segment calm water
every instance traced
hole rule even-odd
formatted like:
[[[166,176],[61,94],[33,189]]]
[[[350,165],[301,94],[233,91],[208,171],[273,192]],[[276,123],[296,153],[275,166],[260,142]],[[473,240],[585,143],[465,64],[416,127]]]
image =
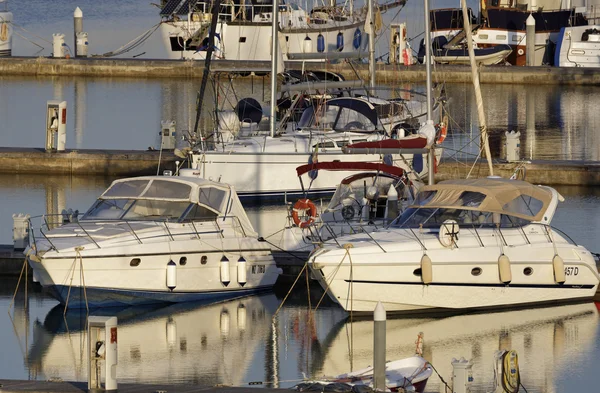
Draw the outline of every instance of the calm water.
[[[302,380],[303,376],[316,378],[326,375],[334,375],[372,364],[373,321],[349,321],[339,308],[326,303],[311,314],[308,310],[308,291],[297,288],[274,320],[273,316],[285,294],[285,290],[223,303],[202,306],[190,304],[156,308],[107,309],[103,315],[116,315],[118,319],[118,378],[119,382],[164,383],[247,386],[249,382],[261,381],[272,386],[289,387]],[[493,354],[497,349],[515,349],[518,353],[522,382],[528,392],[596,392],[600,379],[596,369],[600,358],[599,304],[589,303],[539,309],[433,318],[392,319],[387,322],[387,359],[396,359],[413,355],[417,333],[423,332],[425,339],[424,356],[432,363],[444,380],[451,381],[451,359],[464,357],[473,361],[474,391],[481,392],[493,390]],[[37,379],[87,380],[85,316],[70,311],[63,317],[63,308],[30,287],[27,299],[22,290],[7,314],[17,280],[2,280],[0,288],[0,303],[3,355],[0,362],[0,378]],[[440,378],[434,374],[427,385],[427,392],[444,392]],[[322,294],[318,288],[311,288],[310,297],[313,308]]]
[[[309,316],[307,289],[297,288],[273,322],[273,315],[287,290],[210,306],[189,305],[109,311],[119,317],[119,381],[247,385],[252,380],[288,388],[305,376],[335,375],[372,364],[372,321],[349,322],[339,308],[327,303]],[[595,392],[600,384],[599,314],[594,303],[532,310],[423,319],[398,319],[388,321],[388,360],[412,355],[418,331],[425,333],[425,354],[446,381],[451,380],[451,359],[462,357],[474,360],[475,391],[492,391],[493,376],[492,355],[498,349],[517,349],[523,384],[529,392]],[[47,100],[63,99],[69,102],[67,148],[142,149],[156,145],[161,119],[175,119],[179,130],[191,129],[199,80],[151,80],[100,78],[24,78],[0,76],[0,146],[42,147],[44,143],[44,108]],[[600,114],[594,107],[600,93],[598,87],[482,86],[494,157],[502,157],[505,130],[521,131],[521,156],[534,159],[569,159],[600,160]],[[9,311],[16,280],[0,280],[0,325],[1,337],[0,378],[87,380],[83,316],[68,312],[65,320],[57,302],[30,288],[26,301],[21,289],[13,307]],[[16,22],[32,33],[16,30],[44,47],[43,51],[17,35],[12,46],[15,55],[50,55],[51,46],[32,35],[51,40],[52,33],[72,34],[72,12],[77,5],[84,11],[84,30],[90,32],[90,54],[111,51],[158,23],[158,10],[144,1],[67,1],[53,2],[33,0],[9,3]],[[4,203],[0,217],[0,243],[11,243],[12,213],[43,214],[69,208],[85,210],[113,179],[82,177],[0,175],[0,199]],[[566,200],[560,207],[553,223],[581,244],[598,253],[600,189],[559,187]],[[463,158],[477,150],[469,141],[478,139],[476,113],[470,84],[448,85],[451,136],[446,140],[446,156]],[[253,207],[247,212],[259,233],[267,238],[285,225],[286,206]],[[263,102],[269,95],[260,78],[235,84],[243,95],[251,95]],[[165,56],[157,33],[142,47],[130,54],[148,58]],[[398,23],[422,12],[420,4],[410,3],[395,19]],[[436,375],[428,383],[428,392],[445,391]],[[317,288],[310,288],[310,304],[316,304],[322,292]],[[535,116],[527,118],[527,106],[535,108]],[[455,5],[446,0],[431,6]],[[205,115],[204,127],[210,127],[210,117]],[[423,27],[418,24],[408,28],[417,31]]]

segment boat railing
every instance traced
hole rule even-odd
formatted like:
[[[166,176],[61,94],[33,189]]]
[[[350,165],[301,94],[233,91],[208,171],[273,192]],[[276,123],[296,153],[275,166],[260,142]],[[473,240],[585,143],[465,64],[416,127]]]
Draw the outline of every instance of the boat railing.
[[[510,227],[504,227],[494,224],[461,224],[460,228],[472,230],[480,246],[485,247],[484,241],[480,232],[483,229],[492,230],[498,234],[503,246],[507,247],[515,244],[506,239],[508,236],[513,237],[515,233],[519,233],[527,245],[534,243],[531,238],[533,234],[538,237],[535,241],[539,244],[539,235],[544,235],[548,243],[554,243],[556,240],[553,233],[557,233],[568,243],[574,245],[578,244],[563,231],[548,224],[536,223],[529,223],[526,225],[518,225]],[[335,241],[340,248],[344,245],[338,241],[340,236],[346,236],[350,233],[345,233],[339,230],[342,226],[347,226],[352,234],[362,233],[368,236],[383,252],[387,252],[378,241],[371,236],[370,232],[378,228],[375,223],[354,224],[349,221],[337,221],[333,222],[324,222],[309,227],[312,243],[319,244],[328,241]],[[411,228],[406,228],[411,232],[416,242],[418,242],[421,248],[426,249],[426,245],[415,231]],[[527,234],[525,227],[540,227],[541,231]],[[434,233],[439,230],[439,226],[428,228],[419,228],[419,233],[424,229]],[[518,231],[510,234],[505,233],[507,229]]]
[[[72,224],[84,235],[79,236],[87,239],[101,250],[98,237],[94,238],[93,233],[83,224],[90,223],[117,223],[125,225],[132,236],[139,245],[147,241],[163,237],[172,242],[178,239],[188,239],[192,236],[199,240],[206,235],[216,235],[223,239],[225,229],[230,228],[234,231],[239,233],[242,238],[247,236],[245,229],[237,216],[220,216],[206,220],[192,220],[183,222],[164,220],[147,221],[135,220],[116,220],[110,221],[88,220],[79,220],[79,215],[73,215],[70,220],[65,220],[65,214],[46,214],[39,216],[35,216],[28,219],[30,239],[29,244],[34,246],[42,238],[47,241],[51,249],[60,252],[55,244],[57,239],[74,238],[71,233],[48,236],[48,232],[63,225]],[[157,235],[155,232],[146,236],[138,230],[133,227],[141,222],[152,222],[162,229],[164,233]],[[211,223],[210,228],[204,229],[199,229],[197,224],[201,222]],[[39,219],[41,223],[37,227],[33,224],[33,219]],[[192,229],[189,231],[183,229],[183,224],[189,224],[184,227]],[[173,225],[178,225],[175,232]]]
[[[272,4],[253,4],[249,2],[242,4],[236,4],[232,2],[228,4],[221,4],[218,16],[219,20],[225,20],[230,21],[237,20],[254,21],[254,17],[261,16],[264,22],[270,22],[270,17],[272,9]],[[196,3],[195,8],[188,13],[188,20],[194,22],[208,21],[212,13],[212,2],[206,1],[200,1]],[[295,9],[289,4],[279,4],[279,11],[280,13],[288,12],[290,13]]]

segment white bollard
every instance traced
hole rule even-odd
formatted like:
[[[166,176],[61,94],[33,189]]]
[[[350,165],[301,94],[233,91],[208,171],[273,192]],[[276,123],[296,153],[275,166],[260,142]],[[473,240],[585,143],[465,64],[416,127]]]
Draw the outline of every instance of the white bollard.
[[[535,21],[534,17],[530,14],[526,21],[526,66],[535,66]]]
[[[374,358],[373,363],[374,367],[373,382],[373,389],[384,391],[386,390],[386,378],[385,374],[386,362],[386,312],[384,307],[381,302],[378,302],[374,311]]]
[[[74,53],[75,57],[83,56],[87,56],[87,48],[85,55],[80,52],[79,43],[79,35],[83,30],[83,14],[81,8],[77,7],[74,12],[74,45],[75,43]],[[87,34],[86,36],[86,42],[87,40]],[[87,41],[86,44],[87,46]]]

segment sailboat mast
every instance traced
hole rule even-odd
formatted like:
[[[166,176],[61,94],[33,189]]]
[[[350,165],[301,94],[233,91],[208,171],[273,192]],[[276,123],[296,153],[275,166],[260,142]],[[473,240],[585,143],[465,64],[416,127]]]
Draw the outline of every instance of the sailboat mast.
[[[424,0],[425,18],[425,36],[424,36],[426,56],[426,87],[427,109],[427,120],[432,120],[432,82],[431,84],[432,76],[431,65],[432,61],[431,56],[431,33],[429,14],[430,14],[429,7],[429,0]]]
[[[490,176],[493,176],[493,166],[491,160],[491,155],[488,136],[487,127],[480,87],[479,78],[475,59],[472,36],[472,32],[466,3],[466,0],[461,0],[463,19],[463,23],[466,36],[472,74],[472,79],[474,87],[476,101],[481,135],[481,141],[484,148],[485,155],[487,159]]]
[[[271,98],[270,109],[271,113],[270,118],[270,131],[271,137],[275,137],[276,123],[276,108],[277,78],[278,68],[277,70],[279,44],[278,39],[278,0],[273,0],[272,19],[272,46],[271,50],[272,54],[271,69]]]
[[[429,11],[429,0],[424,0],[425,26],[425,33],[424,37],[426,54],[425,60],[426,64],[426,89],[427,111],[427,119],[426,123],[432,123],[432,82],[431,84],[432,76],[431,65],[432,61],[431,56],[431,41]],[[428,184],[431,185],[435,183],[434,173],[435,163],[435,142],[430,145],[430,150],[428,154]]]
[[[375,84],[376,86],[375,77],[376,79],[375,72],[375,16],[373,4],[373,0],[368,0],[368,9],[369,21],[368,19],[369,27],[369,63],[370,85],[371,90],[370,94],[374,94]]]

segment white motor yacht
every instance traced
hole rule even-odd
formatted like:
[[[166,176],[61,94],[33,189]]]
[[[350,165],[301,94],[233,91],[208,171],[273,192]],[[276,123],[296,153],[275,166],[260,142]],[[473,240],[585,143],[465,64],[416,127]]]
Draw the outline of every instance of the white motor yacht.
[[[496,178],[451,180],[423,187],[412,205],[388,227],[340,237],[327,242],[310,256],[309,263],[314,275],[333,300],[339,303],[347,311],[371,313],[380,300],[387,311],[397,313],[464,310],[532,305],[537,304],[591,299],[596,292],[600,278],[594,257],[589,251],[550,225],[558,204],[563,198],[557,191],[549,187],[532,185],[524,181]]]
[[[186,177],[184,169],[181,176],[150,176],[115,180],[82,217],[53,228],[44,216],[44,225],[30,237],[30,246],[25,250],[35,278],[62,303],[69,307],[119,306],[168,302],[197,301],[214,301],[237,297],[272,288],[279,273],[269,248],[259,241],[233,187],[194,177]]]

